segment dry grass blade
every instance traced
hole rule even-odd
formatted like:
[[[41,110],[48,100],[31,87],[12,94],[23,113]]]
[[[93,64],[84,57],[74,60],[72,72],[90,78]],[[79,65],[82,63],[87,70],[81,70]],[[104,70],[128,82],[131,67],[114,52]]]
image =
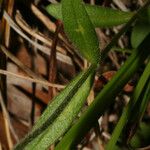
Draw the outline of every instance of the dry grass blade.
[[[59,3],[55,0],[47,0],[50,2],[54,4],[55,4]]]
[[[57,27],[53,25],[56,25],[46,16],[38,9],[35,5],[31,4],[31,9],[32,11],[35,15],[46,27],[49,31],[55,32],[56,28]],[[64,42],[67,47],[72,49],[72,46],[69,44],[68,43],[66,39],[64,38],[62,34],[59,34],[59,38]]]
[[[3,99],[1,96],[0,101],[0,102],[2,109],[4,120],[6,133],[9,149],[11,149],[13,148],[13,142],[11,136],[11,134],[12,133],[13,136],[16,141],[18,141],[19,140],[17,135],[16,134],[14,129],[11,123],[8,112],[7,111],[6,107],[3,101]],[[10,134],[10,130],[11,132]]]
[[[26,66],[16,57],[12,54],[2,45],[0,45],[0,47],[4,54],[14,62],[23,70],[31,77],[38,79],[45,80],[40,76],[38,75],[33,72]]]
[[[0,142],[0,150],[2,150],[2,146]]]
[[[36,42],[30,39],[27,35],[22,32],[22,31],[18,26],[11,18],[7,13],[8,12],[4,11],[4,17],[7,22],[8,22],[12,29],[14,29],[20,36],[26,40],[31,44],[34,46],[43,53],[47,55],[51,54],[50,53],[50,48],[46,46],[44,46],[40,44],[39,44]],[[57,54],[57,59],[68,64],[72,65],[72,60],[67,56],[60,53]]]
[[[4,122],[5,126],[5,130],[7,138],[8,145],[9,149],[12,149],[13,147],[13,143],[11,137],[11,133],[10,132],[8,120],[6,116],[6,112],[4,112],[4,109],[3,111]],[[3,108],[2,101],[1,99],[0,101],[2,108],[3,109]]]
[[[12,54],[3,46],[1,45],[0,47],[3,52],[4,52],[6,56],[10,58],[16,65],[17,63],[18,68],[19,67],[31,77],[37,80],[38,81],[42,80],[40,81],[42,82],[47,82],[48,85],[49,82],[42,77],[38,75],[33,72],[26,66],[17,58]],[[52,84],[51,85],[52,87]]]
[[[9,49],[10,41],[10,36],[11,32],[10,29],[11,29],[9,24],[6,22],[5,27],[5,34],[4,39],[5,37],[4,41],[5,40],[4,42],[7,48],[8,47]],[[6,4],[7,6],[6,5],[7,13],[11,16],[12,16],[14,3],[14,0],[8,0]]]
[[[113,0],[113,3],[119,7],[122,11],[129,11],[122,1],[118,0]]]
[[[149,146],[143,148],[139,148],[136,150],[150,150],[150,144]]]
[[[46,36],[39,32],[34,31],[25,21],[25,19],[24,21],[19,11],[17,11],[15,18],[17,23],[21,28],[22,29],[30,35],[38,40],[42,42],[48,46],[50,46],[51,48],[52,44],[52,40],[46,37]],[[62,53],[65,54],[66,54],[65,50],[59,46],[57,46],[57,50]]]
[[[38,44],[34,41],[30,39],[27,35],[24,34],[21,30],[15,23],[7,13],[8,12],[4,11],[4,17],[5,19],[9,24],[19,35],[25,39],[30,43],[36,47],[44,53],[46,53],[46,50],[48,53],[49,49],[49,48],[45,46],[43,46],[39,44]]]
[[[24,80],[30,81],[30,82],[42,84],[42,85],[56,88],[60,89],[64,89],[66,87],[63,85],[55,84],[44,81],[37,79],[32,78],[20,75],[7,71],[3,70],[0,69],[0,74],[6,75],[7,76],[11,76],[23,79]]]
[[[33,4],[31,4],[31,9],[38,19],[41,20],[41,21],[47,28],[48,29],[53,32],[55,31],[56,27],[54,23],[46,16]]]

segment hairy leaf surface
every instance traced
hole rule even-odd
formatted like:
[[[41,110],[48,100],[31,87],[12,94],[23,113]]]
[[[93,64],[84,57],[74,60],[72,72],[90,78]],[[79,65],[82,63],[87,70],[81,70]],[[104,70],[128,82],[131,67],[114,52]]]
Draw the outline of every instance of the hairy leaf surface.
[[[22,149],[22,148],[30,150],[34,149],[41,149],[41,150],[45,149],[51,144],[55,142],[66,131],[71,125],[74,119],[77,115],[81,109],[90,91],[91,87],[92,86],[95,73],[95,69],[92,65],[87,71],[83,72],[76,77],[59,95],[54,98],[53,102],[49,105],[40,118],[33,128],[33,130],[29,133],[27,137],[20,142],[16,147],[15,149],[18,150]]]
[[[85,8],[85,6],[82,2],[81,0],[62,0],[62,12],[64,27],[65,31],[67,34],[69,38],[74,44],[75,46],[85,58],[93,64],[98,64],[100,60],[100,56],[99,43],[94,27],[90,20]]]
[[[130,20],[134,13],[132,12],[124,12],[119,10],[115,10],[110,8],[102,7],[101,6],[85,4],[85,8],[90,18],[92,23],[93,23],[94,27],[110,27],[118,25],[125,23],[126,23]],[[47,6],[46,9],[49,14],[58,19],[62,20],[62,13],[61,9],[62,5],[60,4],[51,4]]]

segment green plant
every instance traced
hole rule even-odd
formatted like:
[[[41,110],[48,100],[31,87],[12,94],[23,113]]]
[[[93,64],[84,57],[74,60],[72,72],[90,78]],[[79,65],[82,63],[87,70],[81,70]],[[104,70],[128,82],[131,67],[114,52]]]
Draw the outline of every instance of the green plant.
[[[150,0],[148,0],[142,8],[137,13],[127,13],[110,9],[103,8],[96,6],[91,6],[83,4],[81,0],[62,0],[60,5],[51,5],[46,8],[48,12],[57,18],[62,19],[65,31],[69,38],[82,55],[84,57],[92,64],[88,69],[77,76],[48,106],[41,117],[35,125],[32,130],[15,148],[16,150],[25,149],[47,149],[52,144],[65,134],[65,135],[56,147],[56,150],[67,150],[72,149],[81,141],[84,136],[94,125],[99,117],[101,116],[114,100],[116,96],[148,57],[150,53],[149,49],[150,45],[149,41],[150,39],[150,32],[148,26],[149,25],[149,12],[147,8],[150,4]],[[83,105],[86,100],[92,86],[96,71],[99,66],[101,61],[104,60],[107,54],[126,30],[137,20],[141,22],[143,19],[147,20],[144,25],[148,27],[144,29],[137,22],[137,26],[135,25],[132,35],[132,44],[135,49],[131,55],[115,76],[104,88],[97,96],[94,101],[76,123],[72,126],[74,120],[80,111]],[[130,113],[136,105],[136,109],[140,107],[141,113],[134,118],[140,118],[144,111],[149,97],[149,84],[146,84],[149,78],[149,64],[148,64],[136,88],[134,94],[140,89],[139,95],[142,95],[142,100],[139,102],[138,99],[133,96],[134,102],[131,101],[125,109],[121,118],[117,126],[118,129],[114,131],[112,138],[108,144],[108,149],[114,149],[116,143],[119,139],[119,137],[123,128],[127,122],[126,118],[130,118]],[[127,23],[104,50],[100,55],[99,44],[95,31],[95,27],[108,27],[121,24],[123,23]],[[146,17],[141,17],[144,11],[144,13],[148,14]],[[138,104],[136,103],[142,103],[141,108]],[[100,19],[96,19],[98,15]],[[144,90],[146,87],[148,90]]]
[[[133,12],[125,12],[108,8],[103,7],[94,5],[94,6],[87,4],[85,4],[85,8],[88,14],[90,19],[94,26],[95,27],[111,27],[117,25],[124,24],[122,23],[127,23],[131,18],[134,14]],[[63,19],[62,10],[62,5],[60,4],[52,4],[48,6],[47,5],[46,9],[50,15],[51,14],[54,17],[61,20]]]

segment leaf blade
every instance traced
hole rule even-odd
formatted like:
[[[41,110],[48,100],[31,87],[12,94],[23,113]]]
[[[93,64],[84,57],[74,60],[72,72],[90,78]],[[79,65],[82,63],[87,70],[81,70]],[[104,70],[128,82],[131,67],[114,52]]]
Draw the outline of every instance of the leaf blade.
[[[91,88],[91,79],[93,79],[93,75],[90,75],[83,85],[80,88],[76,94],[74,95],[69,104],[53,123],[52,125],[51,125],[41,134],[30,143],[26,146],[26,149],[28,150],[32,149],[41,150],[47,149],[49,146],[50,145],[56,141],[56,139],[57,139],[64,134],[64,132],[68,129],[76,115],[79,111],[83,105],[88,95]]]
[[[127,23],[131,18],[134,14],[133,12],[124,12],[119,10],[115,10],[110,8],[102,7],[101,6],[85,4],[85,8],[89,16],[94,27],[102,27],[102,28],[115,26],[118,25],[125,23]],[[63,20],[62,19],[62,13],[61,9],[62,5],[61,3],[59,4],[51,4],[46,7],[47,12],[51,15],[57,19]]]
[[[148,36],[150,32],[150,24],[143,22],[141,21],[143,20],[141,20],[137,22],[133,29],[131,36],[131,44],[133,48],[137,48],[139,46],[146,36]]]
[[[130,121],[132,120],[130,116],[132,112],[132,110],[136,112],[140,110],[139,109],[135,109],[135,106],[139,99],[140,95],[141,95],[145,85],[147,82],[149,78],[150,74],[150,62],[149,62],[142,75],[135,89],[131,99],[127,106],[125,107],[121,116],[112,134],[112,136],[106,147],[106,150],[112,150],[115,145],[123,129],[127,123],[129,119]],[[141,99],[140,100],[141,102]],[[137,118],[136,119],[137,121]]]
[[[89,107],[87,110],[81,117],[78,121],[67,133],[63,138],[60,143],[56,146],[56,150],[62,149],[63,150],[68,150],[72,148],[78,143],[79,143],[86,133],[91,129],[93,125],[97,120],[104,112],[106,110],[113,100],[116,94],[121,91],[121,90],[124,86],[129,80],[134,73],[136,72],[139,67],[139,65],[141,65],[149,54],[149,51],[147,51],[150,45],[148,42],[149,40],[148,36],[143,42],[141,46],[140,45],[137,51],[135,49],[134,51],[130,57],[126,62],[123,67],[119,70],[113,78],[104,88],[97,96],[94,101]],[[119,83],[118,81],[119,79]],[[90,117],[90,121],[89,119]]]
[[[98,64],[100,60],[100,53],[99,46],[99,42],[97,38],[95,30],[84,7],[84,6],[81,2],[81,0],[69,0],[71,1],[66,0],[62,0],[62,12],[64,27],[65,31],[69,37],[70,39],[74,44],[83,56],[93,64]]]
[[[90,76],[92,77],[88,80],[91,80],[91,87],[92,85],[92,81],[94,78],[95,70],[95,66],[91,65],[87,70],[81,73],[65,88],[59,95],[54,98],[53,102],[50,104],[49,105],[40,118],[36,123],[31,132],[17,145],[16,144],[15,150],[19,150],[28,146],[28,144],[33,146],[35,142],[31,142],[35,139],[45,130],[47,129],[49,125],[50,125],[58,118],[61,113],[69,104],[72,99],[72,98],[84,83],[85,79],[86,81],[89,75]],[[87,100],[83,98],[82,101],[83,101]],[[87,89],[89,89],[91,88],[87,86]],[[78,114],[74,114],[74,116],[76,115]],[[32,144],[30,143],[34,143]]]

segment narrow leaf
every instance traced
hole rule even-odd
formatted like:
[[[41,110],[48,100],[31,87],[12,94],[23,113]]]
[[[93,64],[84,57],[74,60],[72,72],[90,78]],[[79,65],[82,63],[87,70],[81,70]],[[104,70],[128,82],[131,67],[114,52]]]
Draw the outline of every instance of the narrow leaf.
[[[141,14],[140,13],[139,17],[141,21],[146,23],[150,23],[150,7],[146,8],[148,9],[143,10]]]
[[[93,23],[94,27],[110,27],[118,25],[125,23],[126,23],[130,20],[134,13],[132,12],[125,12],[118,10],[116,10],[109,8],[93,5],[85,4],[85,7],[88,14],[90,18],[92,23]],[[60,4],[51,4],[47,6],[46,9],[49,14],[58,19],[62,20],[62,13],[61,9],[62,5]]]
[[[136,24],[133,28],[133,30],[131,36],[131,43],[133,48],[137,48],[139,46],[146,36],[148,36],[150,32],[150,7],[149,7],[145,9],[139,14],[138,19],[139,17],[139,19]]]
[[[129,80],[143,62],[148,55],[149,55],[149,51],[147,49],[149,48],[150,44],[149,42],[148,44],[149,38],[148,36],[141,45],[138,50],[134,50],[134,51],[130,57],[125,64],[121,68],[113,78],[103,89],[97,96],[93,102],[89,107],[87,110],[81,117],[78,121],[67,133],[63,138],[59,144],[57,145],[56,150],[68,150],[73,149],[76,144],[79,143],[84,136],[93,126],[97,120],[106,110],[111,104],[114,100],[115,96],[119,93],[124,86]]]
[[[46,149],[57,140],[58,140],[59,137],[62,136],[71,125],[75,117],[79,112],[85,101],[90,91],[91,85],[91,80],[93,77],[93,75],[90,75],[89,77],[76,93],[72,98],[70,102],[65,108],[54,121],[49,127],[42,132],[39,136],[34,139],[33,140],[32,142],[27,145],[25,149],[30,150],[36,149],[37,150],[44,150]]]
[[[81,0],[62,0],[62,14],[63,18],[64,28],[70,39],[81,53],[83,56],[93,64],[98,64],[100,60],[100,53],[99,46],[99,42],[97,38],[95,30],[91,22],[87,13],[84,5]]]
[[[25,139],[24,139],[17,145],[15,149],[19,150],[23,148],[30,150],[31,149],[35,146],[39,147],[38,143],[45,143],[41,145],[40,150],[43,146],[43,150],[44,149],[57,140],[63,134],[64,134],[71,124],[73,120],[79,112],[84,103],[92,85],[94,77],[95,67],[91,66],[88,70],[80,74],[62,91],[59,95],[54,98],[53,102],[49,105],[35,125],[32,130]],[[75,106],[78,108],[71,110],[72,106],[73,107]],[[47,136],[50,136],[48,141]],[[66,115],[68,119],[67,121],[66,119]],[[55,128],[57,130],[52,130]],[[40,137],[42,137],[41,141]]]
[[[123,129],[127,123],[130,117],[132,111],[134,110],[136,114],[137,110],[134,107],[138,100],[140,96],[141,95],[145,85],[146,84],[148,79],[150,75],[150,61],[149,63],[145,69],[145,70],[142,75],[138,83],[138,84],[135,89],[131,99],[127,106],[125,107],[121,116],[118,123],[115,128],[112,135],[110,140],[107,145],[106,150],[112,150],[115,145]]]
[[[140,123],[145,112],[149,102],[150,98],[150,75],[149,73],[149,78],[143,89],[143,90],[138,100],[133,108],[132,107],[130,111],[134,110],[135,112],[135,113],[131,115],[131,112],[130,115],[128,118],[128,122],[127,123],[125,132],[128,131],[126,137],[127,140],[126,140],[128,144],[129,142],[135,133]]]
[[[139,115],[137,117],[139,121],[140,121],[144,114],[148,105],[150,98],[150,77],[149,75],[149,80],[147,84],[146,90],[144,94],[143,99],[140,106],[139,111]]]

